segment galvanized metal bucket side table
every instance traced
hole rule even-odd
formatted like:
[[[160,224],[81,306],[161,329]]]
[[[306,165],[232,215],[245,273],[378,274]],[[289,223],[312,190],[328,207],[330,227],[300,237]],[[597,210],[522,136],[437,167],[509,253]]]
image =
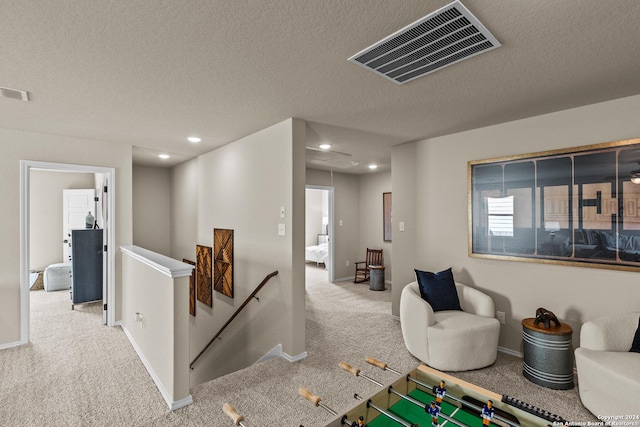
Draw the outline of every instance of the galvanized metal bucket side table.
[[[377,265],[369,265],[370,275],[370,290],[377,291],[381,291],[385,290],[385,267]]]
[[[523,332],[523,346],[524,356],[523,375],[532,382],[548,388],[563,390],[574,388],[573,364],[572,328],[563,322],[559,327],[554,324],[548,329],[542,324],[534,325],[534,318],[527,318],[522,320]]]

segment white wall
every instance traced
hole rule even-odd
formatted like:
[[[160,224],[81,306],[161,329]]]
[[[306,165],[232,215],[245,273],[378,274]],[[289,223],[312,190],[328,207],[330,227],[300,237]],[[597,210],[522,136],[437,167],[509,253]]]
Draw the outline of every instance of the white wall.
[[[386,192],[392,192],[391,183],[391,172],[383,172],[379,173],[367,174],[359,176],[359,244],[363,253],[360,260],[364,260],[364,255],[366,248],[379,249],[383,249],[383,254],[385,266],[385,280],[391,282],[392,280],[392,242],[388,242],[384,241],[383,228],[383,198],[382,194]]]
[[[171,247],[170,241],[171,237],[171,170],[166,168],[143,166],[133,166],[132,174],[133,196],[133,244],[167,256],[170,255]]]
[[[38,170],[31,170],[30,180],[30,270],[41,271],[51,264],[64,262],[63,257],[63,189],[91,189],[95,187],[94,174],[67,172],[57,172]]]
[[[2,151],[0,158],[0,183],[4,202],[0,206],[0,234],[4,243],[0,248],[0,346],[18,343],[20,339],[20,174],[20,160],[26,160],[112,167],[116,169],[115,185],[116,197],[115,207],[116,211],[116,247],[131,244],[132,238],[131,205],[131,146],[97,141],[34,133],[0,129],[0,144]],[[116,255],[116,297],[118,304],[116,319],[120,319],[120,256]]]
[[[172,241],[172,257],[193,259],[196,244],[213,246],[213,228],[234,229],[234,298],[229,298],[214,291],[212,308],[197,301],[195,317],[191,317],[190,351],[193,358],[257,286],[267,274],[277,270],[279,274],[268,283],[259,294],[260,302],[252,301],[228,328],[221,341],[216,343],[195,366],[191,380],[191,386],[245,367],[254,362],[278,344],[282,344],[284,352],[293,358],[304,353],[304,144],[304,121],[289,119],[173,168],[172,173],[172,229],[181,231]],[[286,236],[278,236],[278,223],[286,224]],[[285,218],[280,217],[280,207],[285,208]],[[196,200],[186,192],[198,194]]]
[[[317,234],[325,234],[323,228],[322,222],[323,212],[323,194],[328,193],[328,190],[306,189],[305,212],[305,246],[317,245]]]
[[[432,139],[403,145],[392,150],[393,159],[394,217],[396,221],[406,221],[407,233],[397,233],[397,222],[394,226],[394,283],[414,281],[413,268],[437,271],[452,267],[456,280],[472,285],[491,294],[498,310],[506,312],[507,322],[501,329],[500,346],[521,352],[521,319],[534,316],[536,308],[545,307],[574,328],[574,345],[579,345],[579,329],[583,322],[595,317],[617,312],[636,311],[640,304],[640,291],[637,272],[473,258],[468,256],[467,216],[467,162],[473,160],[579,146],[640,137],[640,95]],[[393,286],[393,307],[396,314],[402,286]],[[414,263],[400,259],[405,256],[409,257],[415,252]],[[415,163],[410,160],[412,152]],[[411,234],[416,237],[404,239]]]

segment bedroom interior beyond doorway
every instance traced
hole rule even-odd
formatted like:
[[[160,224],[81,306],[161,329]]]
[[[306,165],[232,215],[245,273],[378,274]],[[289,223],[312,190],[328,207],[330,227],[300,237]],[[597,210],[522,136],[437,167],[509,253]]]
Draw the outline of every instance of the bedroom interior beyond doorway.
[[[313,263],[320,268],[323,264],[326,269],[328,281],[333,282],[334,278],[333,265],[334,243],[333,223],[334,209],[334,191],[333,187],[312,186],[306,186],[305,203],[305,261],[309,263]]]

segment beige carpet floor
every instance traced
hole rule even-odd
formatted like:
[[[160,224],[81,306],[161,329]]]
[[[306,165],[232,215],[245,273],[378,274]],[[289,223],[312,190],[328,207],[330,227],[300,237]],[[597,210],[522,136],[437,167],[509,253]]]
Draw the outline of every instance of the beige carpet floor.
[[[353,393],[369,396],[378,391],[378,387],[339,368],[338,363],[344,361],[360,369],[363,373],[384,383],[393,381],[395,375],[366,364],[363,358],[372,356],[403,372],[415,368],[419,363],[404,347],[399,322],[391,317],[391,289],[379,292],[370,291],[365,284],[341,283],[327,283],[325,269],[307,266],[307,309],[306,338],[308,358],[293,364],[279,358],[264,362],[193,388],[194,404],[170,413],[164,401],[120,328],[110,328],[100,325],[100,308],[98,304],[79,306],[71,312],[68,292],[32,291],[32,318],[32,342],[28,345],[0,351],[0,426],[233,426],[232,422],[221,410],[223,403],[228,402],[244,416],[246,426],[323,426],[334,417],[298,396],[298,387],[305,387],[321,397],[326,404],[338,412],[344,412],[356,404]],[[531,383],[522,376],[522,359],[499,352],[497,362],[490,368],[455,374],[461,378],[497,392],[510,395],[560,415],[570,422],[597,421],[580,403],[577,389],[566,391],[549,390]]]

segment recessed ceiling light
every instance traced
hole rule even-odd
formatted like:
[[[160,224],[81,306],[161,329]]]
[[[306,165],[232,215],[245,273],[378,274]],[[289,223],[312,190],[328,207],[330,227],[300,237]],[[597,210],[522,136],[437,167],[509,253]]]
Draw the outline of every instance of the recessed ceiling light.
[[[326,150],[330,149],[331,147],[331,145],[329,144],[323,144],[319,145],[319,148]]]
[[[169,159],[170,157],[170,155],[168,154],[162,153],[158,155],[159,158],[164,159]]]
[[[189,142],[196,143],[201,142],[202,139],[199,137],[193,136],[191,136],[187,138]]]
[[[379,166],[376,164],[371,164],[368,166],[370,170],[371,168],[372,170],[377,168]]]

